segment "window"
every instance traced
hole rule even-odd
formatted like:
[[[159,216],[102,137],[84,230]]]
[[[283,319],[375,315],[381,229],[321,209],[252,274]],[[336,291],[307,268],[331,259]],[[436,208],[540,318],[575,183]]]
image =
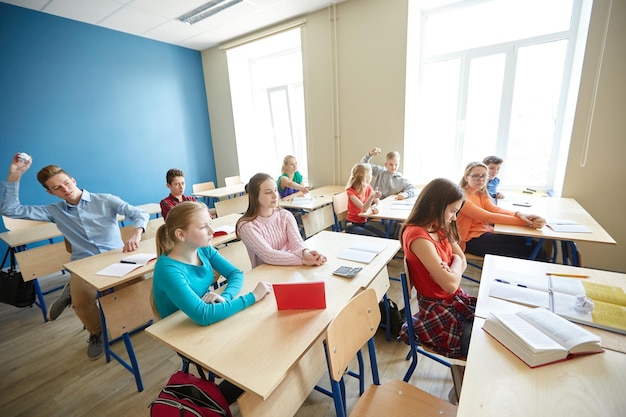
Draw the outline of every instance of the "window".
[[[306,179],[308,170],[307,166],[306,137],[301,46],[301,32],[297,28],[252,42],[227,50],[227,56],[240,176],[244,178],[249,178],[258,172],[265,172],[275,177],[279,175],[284,155],[294,155],[298,162],[298,170]]]
[[[565,120],[565,107],[575,105],[576,94],[572,94],[572,66],[581,6],[581,0],[491,0],[466,2],[421,13],[419,22],[409,19],[409,25],[419,26],[420,58],[416,73],[407,69],[407,96],[417,94],[414,106],[407,100],[404,175],[421,185],[436,177],[445,177],[458,181],[466,164],[494,154],[505,160],[500,176],[503,186],[554,189],[562,172],[558,171],[559,151],[569,139],[563,135],[564,128],[574,122]],[[410,82],[409,77],[418,77],[418,81]]]

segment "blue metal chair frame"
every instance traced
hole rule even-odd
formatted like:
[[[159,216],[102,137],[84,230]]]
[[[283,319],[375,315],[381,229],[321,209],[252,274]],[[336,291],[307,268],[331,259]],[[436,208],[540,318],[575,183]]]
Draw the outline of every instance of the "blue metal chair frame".
[[[411,359],[411,363],[403,379],[407,383],[412,375],[418,363],[418,354],[421,354],[442,364],[450,368],[452,364],[438,356],[422,349],[414,333],[411,319],[412,320],[413,315],[411,310],[410,289],[408,285],[406,272],[401,273],[401,278],[407,323],[407,331],[410,343],[410,350],[406,357],[406,360]]]

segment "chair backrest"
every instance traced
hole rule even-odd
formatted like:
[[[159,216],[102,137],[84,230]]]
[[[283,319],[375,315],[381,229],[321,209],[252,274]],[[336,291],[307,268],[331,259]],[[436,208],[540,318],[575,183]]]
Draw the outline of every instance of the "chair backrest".
[[[104,296],[99,299],[100,305],[104,312],[111,340],[117,338],[125,333],[129,333],[134,330],[149,322],[155,318],[151,303],[152,291],[152,279],[144,279],[144,280],[122,288]]]
[[[252,269],[250,260],[245,244],[241,241],[236,241],[223,246],[218,249],[219,254],[225,258],[232,264],[244,272],[250,271]]]
[[[345,221],[347,215],[348,205],[348,198],[347,194],[344,190],[343,192],[333,195],[333,208],[335,215],[335,225],[338,232],[344,229],[343,225]]]
[[[231,176],[229,177],[225,177],[225,186],[230,186],[240,184],[242,183],[240,176]]]
[[[329,204],[320,208],[304,214],[301,218],[306,238],[311,236],[334,225],[335,221],[333,210]]]
[[[57,272],[64,270],[64,264],[70,262],[71,254],[67,251],[64,242],[44,245],[15,253],[15,257],[19,265],[24,280],[27,281],[45,276]]]
[[[154,238],[159,227],[165,223],[165,221],[162,217],[158,217],[153,219],[152,219],[148,222],[145,233],[142,237],[143,240]]]
[[[212,189],[215,189],[215,185],[214,182],[210,181],[208,182],[192,184],[192,192],[195,193]]]
[[[377,296],[373,289],[367,289],[350,300],[330,323],[326,331],[327,358],[331,380],[340,381],[348,365],[365,344],[370,341],[370,359],[373,368],[375,364],[375,355],[373,340],[381,319]],[[372,362],[372,355],[374,355],[374,359]],[[371,370],[377,373],[376,369]]]
[[[8,217],[3,215],[2,218],[5,228],[9,231],[18,230],[32,227],[48,223],[48,222],[23,219],[16,219]]]
[[[238,197],[216,201],[215,206],[216,213],[218,217],[224,216],[228,214],[235,213],[243,214],[248,208],[249,201],[247,193],[245,195]]]

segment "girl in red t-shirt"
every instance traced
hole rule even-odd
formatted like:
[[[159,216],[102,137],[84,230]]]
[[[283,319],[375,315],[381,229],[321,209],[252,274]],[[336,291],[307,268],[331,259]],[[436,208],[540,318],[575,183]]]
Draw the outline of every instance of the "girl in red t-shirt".
[[[440,178],[432,181],[422,190],[410,214],[400,232],[400,238],[404,251],[409,274],[413,285],[416,289],[419,308],[412,321],[416,336],[420,342],[443,355],[454,358],[465,357],[467,353],[476,299],[468,295],[460,286],[461,277],[467,266],[466,259],[459,245],[459,237],[456,225],[456,216],[465,201],[465,196],[462,189],[450,180]]]
[[[350,233],[369,236],[381,237],[385,237],[385,232],[380,228],[367,222],[367,217],[358,216],[359,214],[368,212],[377,213],[377,209],[375,206],[379,201],[381,194],[378,190],[374,190],[370,184],[372,177],[372,172],[371,165],[367,163],[357,163],[352,167],[351,176],[346,187],[346,191],[348,198],[348,210],[346,218],[348,222],[346,231]]]

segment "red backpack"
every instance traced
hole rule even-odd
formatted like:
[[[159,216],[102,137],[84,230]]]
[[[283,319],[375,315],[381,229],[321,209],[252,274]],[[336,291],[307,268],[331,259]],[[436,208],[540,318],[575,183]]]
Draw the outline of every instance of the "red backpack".
[[[178,371],[170,377],[168,382],[161,391],[156,399],[150,404],[150,417],[232,417],[230,409],[227,401],[215,383],[195,376],[182,371]]]

